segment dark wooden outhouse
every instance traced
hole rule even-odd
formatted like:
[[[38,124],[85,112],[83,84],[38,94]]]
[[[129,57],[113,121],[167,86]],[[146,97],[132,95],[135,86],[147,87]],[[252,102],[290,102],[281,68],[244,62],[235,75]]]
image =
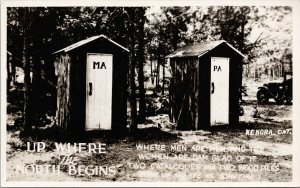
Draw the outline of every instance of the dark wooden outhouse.
[[[227,42],[223,40],[219,41],[208,42],[186,46],[177,50],[165,57],[169,59],[171,69],[170,92],[170,120],[177,123],[177,128],[183,130],[192,130],[205,129],[211,126],[224,125],[228,124],[233,125],[238,124],[239,118],[239,100],[242,81],[242,67],[244,55]]]
[[[86,130],[113,130],[120,131],[126,128],[127,110],[126,102],[127,100],[127,75],[129,56],[129,50],[103,35],[99,35],[78,42],[60,50],[54,53],[56,57],[55,64],[55,72],[58,77],[57,82],[57,101],[56,124],[66,133],[80,133]]]

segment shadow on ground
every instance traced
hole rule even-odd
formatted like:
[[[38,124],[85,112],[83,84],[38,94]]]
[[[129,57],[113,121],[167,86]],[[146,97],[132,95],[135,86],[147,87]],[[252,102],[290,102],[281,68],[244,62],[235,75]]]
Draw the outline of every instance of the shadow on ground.
[[[21,139],[25,144],[27,141],[38,142],[45,142],[43,141],[52,142],[59,142],[78,143],[80,142],[85,143],[98,141],[110,144],[113,144],[125,141],[128,142],[143,142],[147,143],[160,142],[175,142],[181,139],[175,134],[167,132],[155,127],[145,128],[138,129],[134,134],[130,134],[126,129],[122,134],[110,131],[95,131],[83,132],[82,134],[74,136],[58,136],[62,135],[57,128],[53,127],[50,128],[42,129],[38,128],[32,129],[30,133],[27,133],[22,130],[22,128],[18,131],[15,129],[10,129],[12,133],[18,132]]]

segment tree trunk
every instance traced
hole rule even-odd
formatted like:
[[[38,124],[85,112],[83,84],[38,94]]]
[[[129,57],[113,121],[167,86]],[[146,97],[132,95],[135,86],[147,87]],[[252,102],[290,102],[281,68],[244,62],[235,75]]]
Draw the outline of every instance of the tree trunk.
[[[162,90],[162,95],[164,95],[165,85],[165,62],[163,59],[162,63],[163,61],[162,67],[163,65],[163,77]]]
[[[24,30],[23,35],[24,33],[23,40],[23,54],[22,61],[24,72],[24,120],[24,128],[25,132],[27,132],[31,130],[32,123],[31,102],[31,88],[30,69],[30,61],[28,49],[29,45],[28,35],[29,25],[29,18],[30,8],[25,8],[24,11]]]
[[[159,78],[160,72],[160,63],[161,65],[160,58],[160,53],[158,54],[157,65],[157,69],[156,73],[157,71],[156,76],[156,89],[158,90],[160,87],[159,82],[160,76]]]
[[[139,93],[139,119],[141,123],[145,121],[146,117],[145,114],[146,106],[145,97],[144,78],[144,61],[145,63],[144,49],[145,43],[144,45],[144,40],[145,32],[144,34],[145,15],[144,17],[145,12],[144,8],[138,8],[142,11],[139,12],[140,17],[137,18],[138,26],[138,31],[137,35],[138,39],[138,48],[137,52],[138,58],[138,73]]]
[[[16,69],[15,62],[15,58],[12,54],[11,61],[11,75],[12,83],[14,86],[16,82],[15,77],[16,79]]]
[[[173,51],[177,50],[177,46],[179,39],[179,35],[178,37],[179,33],[179,29],[177,25],[175,24],[173,24],[173,28],[172,43]]]
[[[150,73],[151,83],[154,84],[153,71],[153,67],[152,69],[153,63],[151,58],[150,61]]]
[[[41,92],[42,88],[41,79],[41,63],[39,57],[33,56],[32,59],[33,68],[32,83],[32,105],[36,107],[35,108],[34,113],[43,113],[42,109],[43,108],[41,107],[45,105],[41,105],[41,97],[42,93]]]
[[[8,94],[10,86],[11,80],[12,80],[11,77],[11,69],[10,62],[11,64],[10,58],[7,52],[7,94]]]
[[[281,74],[283,78],[284,76],[285,69],[283,68],[285,68],[284,61],[282,61],[282,70]]]
[[[130,48],[130,52],[129,71],[129,99],[131,114],[131,119],[130,123],[129,132],[130,134],[134,134],[136,132],[137,128],[137,108],[135,92],[136,91],[135,78],[135,69],[136,63],[135,50],[134,29],[134,25],[133,23],[129,23],[129,37],[130,42],[129,44]],[[133,20],[134,14],[131,13],[131,10],[132,12],[134,8],[130,8],[128,9],[129,19],[132,20]]]

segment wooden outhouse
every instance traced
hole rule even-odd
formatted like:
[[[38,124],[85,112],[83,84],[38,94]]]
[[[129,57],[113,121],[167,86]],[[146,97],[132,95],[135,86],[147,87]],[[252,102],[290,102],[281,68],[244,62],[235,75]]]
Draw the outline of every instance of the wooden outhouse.
[[[129,50],[103,35],[99,35],[78,42],[55,52],[55,72],[57,76],[57,101],[56,124],[66,133],[79,133],[90,130],[115,130],[119,131],[126,128],[127,114],[127,75],[129,56]]]
[[[169,59],[171,70],[171,76],[169,92],[170,92],[170,120],[177,123],[177,128],[183,130],[192,130],[205,129],[211,126],[224,125],[234,125],[238,124],[239,118],[239,100],[242,81],[242,66],[245,56],[226,41],[222,40],[218,41],[208,42],[186,46],[177,50],[165,57]]]

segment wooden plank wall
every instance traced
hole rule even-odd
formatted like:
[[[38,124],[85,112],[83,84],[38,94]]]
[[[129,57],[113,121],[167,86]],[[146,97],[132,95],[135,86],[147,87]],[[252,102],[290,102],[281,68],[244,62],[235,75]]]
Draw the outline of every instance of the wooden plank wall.
[[[170,82],[170,117],[171,121],[177,123],[177,129],[182,130],[194,130],[198,129],[198,120],[199,122],[198,113],[198,106],[199,84],[199,65],[197,57],[190,57],[186,58],[170,58],[171,74],[172,76]]]
[[[57,86],[57,103],[56,118],[56,122],[62,132],[67,133],[68,125],[69,127],[70,117],[70,67],[71,57],[67,54],[61,54],[56,58],[55,65],[56,70],[55,70],[57,77],[58,75]]]
[[[230,57],[230,71],[229,80],[230,84],[229,97],[229,124],[232,126],[237,126],[239,122],[239,102],[242,83],[242,69],[243,63],[242,65],[243,60],[240,55],[234,54],[232,53]]]

